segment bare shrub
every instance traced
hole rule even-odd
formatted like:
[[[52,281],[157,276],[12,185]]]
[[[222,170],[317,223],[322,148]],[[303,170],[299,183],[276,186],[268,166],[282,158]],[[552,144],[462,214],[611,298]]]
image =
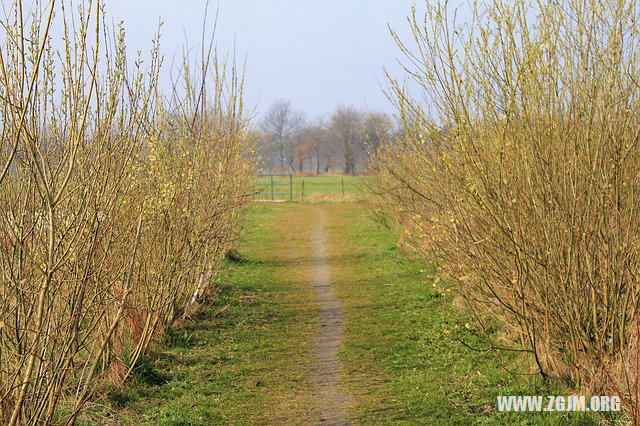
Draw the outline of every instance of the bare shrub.
[[[634,1],[497,1],[469,5],[473,19],[460,24],[446,3],[428,4],[425,19],[414,10],[410,20],[416,46],[397,41],[407,60],[405,69],[422,98],[412,99],[401,82],[391,79],[391,97],[396,101],[405,131],[379,150],[372,186],[376,207],[393,215],[406,230],[405,241],[424,257],[441,265],[441,275],[460,293],[480,327],[490,318],[500,320],[511,349],[528,352],[536,371],[588,389],[610,390],[613,377],[622,377],[624,368],[637,376],[635,328],[640,267],[639,214],[640,181],[638,37],[638,4]],[[637,385],[622,391],[637,400]]]
[[[207,50],[196,73],[184,72],[190,85],[184,96],[167,101],[157,90],[161,61],[156,37],[149,65],[143,68],[139,59],[131,66],[127,60],[123,28],[116,30],[112,43],[105,43],[111,34],[103,29],[103,2],[35,2],[32,16],[24,17],[22,3],[16,0],[4,18],[5,43],[0,50],[0,168],[0,421],[10,424],[73,423],[93,391],[105,380],[124,380],[151,342],[206,294],[227,251],[237,244],[238,230],[253,170],[253,144],[242,115],[242,81],[235,66],[218,61],[215,52]],[[62,50],[53,48],[52,27],[65,34]]]

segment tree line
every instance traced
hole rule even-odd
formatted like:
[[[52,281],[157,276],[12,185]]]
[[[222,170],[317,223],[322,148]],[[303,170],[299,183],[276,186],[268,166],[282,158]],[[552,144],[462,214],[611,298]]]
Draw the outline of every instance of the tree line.
[[[257,127],[258,139],[262,149],[262,170],[301,173],[312,173],[316,174],[338,172],[353,175],[364,171],[368,165],[369,154],[378,148],[382,136],[392,121],[388,115],[378,112],[365,112],[351,106],[339,106],[327,117],[320,117],[310,120],[300,111],[295,109],[289,100],[277,100],[267,111]]]

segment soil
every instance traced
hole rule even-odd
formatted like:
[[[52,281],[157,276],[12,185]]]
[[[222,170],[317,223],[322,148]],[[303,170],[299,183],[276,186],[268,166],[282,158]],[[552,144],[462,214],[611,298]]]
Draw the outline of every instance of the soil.
[[[339,385],[339,375],[342,368],[338,353],[343,337],[344,319],[340,302],[335,295],[330,278],[330,270],[327,260],[327,253],[325,229],[326,223],[326,214],[322,207],[317,207],[315,214],[315,223],[311,238],[312,264],[312,282],[320,309],[319,325],[314,339],[313,350],[313,362],[310,380],[314,397],[315,406],[313,423],[319,424],[344,425],[349,424],[347,411],[351,404],[351,397],[343,391]]]

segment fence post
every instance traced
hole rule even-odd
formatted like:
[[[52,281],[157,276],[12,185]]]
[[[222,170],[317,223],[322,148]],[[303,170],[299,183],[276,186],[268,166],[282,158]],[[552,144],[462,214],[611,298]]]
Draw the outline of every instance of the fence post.
[[[342,178],[341,181],[342,196],[343,198],[345,194],[344,191],[344,178]]]
[[[292,174],[289,175],[290,181],[290,201],[293,202],[293,191],[292,178]]]
[[[273,175],[270,176],[271,192],[271,199],[273,202],[274,198],[274,188]]]
[[[304,180],[302,180],[301,189],[301,196],[300,201],[303,201],[304,197]]]

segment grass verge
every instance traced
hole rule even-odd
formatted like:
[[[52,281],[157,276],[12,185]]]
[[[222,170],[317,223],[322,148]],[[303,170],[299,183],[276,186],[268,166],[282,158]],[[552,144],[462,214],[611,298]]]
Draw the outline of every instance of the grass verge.
[[[465,319],[452,305],[453,294],[436,290],[423,271],[430,267],[418,261],[409,261],[396,247],[389,231],[373,220],[363,206],[326,206],[333,210],[328,231],[332,262],[332,279],[342,301],[347,323],[341,357],[346,368],[343,380],[358,401],[354,414],[354,423],[365,424],[597,424],[601,418],[583,413],[497,413],[496,396],[501,395],[572,395],[569,390],[545,384],[539,380],[514,375],[504,370],[493,354],[472,351],[453,338],[456,325],[465,324]],[[506,353],[503,361],[514,364],[517,358]]]
[[[186,322],[171,333],[167,342],[157,347],[141,364],[140,372],[123,389],[106,392],[100,404],[93,406],[85,420],[87,424],[116,421],[128,424],[190,425],[288,423],[290,419],[304,418],[310,403],[310,393],[306,381],[309,350],[308,336],[314,324],[317,309],[313,302],[313,296],[300,278],[305,263],[299,261],[299,248],[307,244],[305,230],[296,229],[296,220],[290,218],[285,206],[259,205],[252,214],[252,232],[241,250],[242,260],[227,263],[221,276],[219,292],[199,316]],[[285,229],[292,233],[289,239],[280,238]]]

